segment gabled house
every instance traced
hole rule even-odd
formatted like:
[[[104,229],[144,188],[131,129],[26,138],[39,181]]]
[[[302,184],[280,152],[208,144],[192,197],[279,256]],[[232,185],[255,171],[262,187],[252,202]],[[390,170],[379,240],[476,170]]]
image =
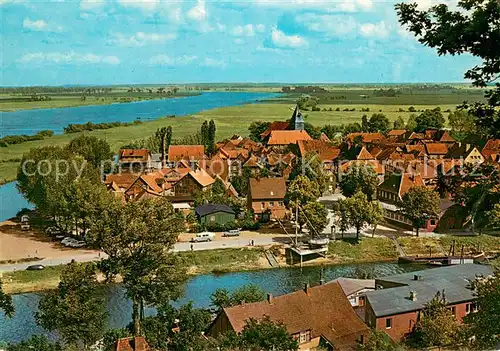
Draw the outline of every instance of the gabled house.
[[[383,140],[385,138],[383,134],[377,132],[375,133],[363,133],[359,132],[361,133],[349,133],[345,138],[346,142],[350,143],[350,144],[354,143],[357,139],[359,139],[364,143],[372,143],[374,142]]]
[[[438,293],[445,297],[449,309],[459,323],[467,315],[477,311],[473,290],[469,289],[470,281],[478,277],[489,277],[493,272],[492,268],[486,265],[466,264],[459,264],[451,266],[436,268],[384,277],[375,280],[376,291],[366,292],[365,322],[371,327],[383,331],[396,341],[402,340],[413,331],[423,309],[426,303],[430,302]]]
[[[487,141],[487,142],[481,151],[482,154],[485,159],[486,162],[500,162],[500,139],[492,139]]]
[[[272,218],[283,219],[287,214],[287,210],[284,204],[284,202],[286,191],[286,183],[285,178],[281,177],[276,178],[251,178],[249,184],[249,188],[247,200],[247,205],[248,209],[253,211],[255,218],[263,221],[267,221]]]
[[[146,170],[150,167],[151,155],[148,149],[120,149],[118,156],[118,161],[120,168],[124,171],[142,171]]]
[[[212,336],[217,336],[222,333],[229,331],[240,333],[244,327],[247,320],[251,318],[259,320],[267,316],[273,321],[280,321],[285,325],[287,332],[295,338],[299,345],[299,350],[309,350],[317,348],[322,344],[333,350],[355,350],[367,340],[370,330],[356,314],[347,299],[339,283],[334,282],[313,287],[306,285],[304,289],[286,295],[276,296],[269,294],[266,301],[247,303],[223,309],[211,325],[208,333]]]
[[[214,204],[210,203],[197,206],[195,210],[196,215],[200,224],[207,226],[216,225],[225,225],[229,223],[234,223],[235,219],[235,214],[234,210],[230,207],[226,205],[220,204]]]
[[[449,151],[448,149],[448,145],[444,143],[426,143],[424,144],[426,153],[429,157],[430,158],[443,158],[447,155]]]
[[[191,171],[187,173],[178,181],[173,185],[173,192],[171,196],[171,202],[192,202],[196,193],[199,192],[208,191],[211,187],[211,186],[215,181],[215,179],[209,175],[204,169],[199,169],[195,171]]]
[[[142,336],[137,336],[135,337],[121,338],[117,340],[115,350],[118,351],[150,351],[151,349],[145,338]]]
[[[260,136],[263,140],[268,139],[272,131],[286,130],[290,129],[289,128],[290,123],[287,121],[275,121],[270,124],[270,125],[267,130],[260,134]]]
[[[168,161],[171,163],[178,161],[184,160],[190,162],[198,162],[205,157],[205,149],[203,145],[170,145],[168,151]]]
[[[305,130],[274,130],[276,131],[271,131],[269,139],[267,143],[268,146],[287,146],[291,144],[296,144],[300,141],[305,140],[313,140]]]
[[[466,144],[458,143],[451,147],[446,157],[448,159],[461,159],[464,163],[469,164],[482,164],[485,160],[484,156],[481,153],[475,146],[471,146],[470,144]]]

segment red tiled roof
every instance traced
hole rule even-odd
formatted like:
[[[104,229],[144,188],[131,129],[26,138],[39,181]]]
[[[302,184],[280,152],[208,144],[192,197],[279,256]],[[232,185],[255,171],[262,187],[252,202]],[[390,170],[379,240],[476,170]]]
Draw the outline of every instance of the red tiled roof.
[[[284,145],[295,144],[301,140],[313,140],[305,130],[275,130],[271,132],[270,137],[267,145]]]
[[[275,121],[271,123],[271,124],[266,131],[265,131],[260,135],[263,139],[268,137],[271,133],[272,131],[281,130],[287,130],[289,126],[289,122],[287,121]]]
[[[150,349],[149,346],[144,337],[140,336],[135,337],[123,338],[122,338],[117,341],[116,347],[116,351],[147,351]]]
[[[206,171],[202,169],[198,169],[198,170],[187,173],[203,187],[209,186],[215,182],[215,179],[210,176]]]
[[[254,178],[250,179],[249,187],[250,186],[249,192],[251,196],[252,200],[267,199],[284,199],[286,192],[286,184],[285,179],[281,177],[275,178],[262,178],[256,179]]]
[[[438,141],[443,142],[456,142],[456,140],[452,137],[448,131],[443,131],[441,136],[440,137]]]
[[[329,145],[331,143],[320,140],[302,140],[298,142],[300,154],[304,157],[308,153],[312,152],[318,154],[318,155],[322,162],[329,161],[333,161],[338,157],[340,153],[340,149],[336,147]]]
[[[500,154],[500,139],[489,139],[481,151],[482,154],[485,158],[486,159],[490,161],[493,160],[493,162],[496,158],[496,154]]]
[[[150,157],[150,153],[148,149],[120,149],[119,154],[119,159],[121,162],[142,161],[148,161],[149,157]]]
[[[115,183],[118,187],[123,188],[128,188],[139,176],[138,174],[130,173],[120,173],[118,174],[110,174],[106,175],[105,182],[105,184],[108,184]]]
[[[448,152],[448,147],[446,144],[442,143],[426,143],[425,145],[426,151],[428,155],[446,155]]]
[[[204,156],[204,145],[170,145],[168,151],[168,160],[172,162],[172,161],[176,161],[184,159],[185,160],[201,160]]]
[[[364,143],[369,143],[377,140],[381,140],[385,138],[384,137],[381,133],[351,133],[346,136],[346,140],[350,142],[353,142],[357,137],[361,136]]]
[[[388,191],[398,194],[401,200],[411,187],[416,186],[426,186],[421,176],[413,174],[407,173],[393,173],[381,184],[378,186],[381,188]]]
[[[357,160],[370,160],[374,159],[374,156],[363,146],[360,150],[357,156],[356,157]]]
[[[327,142],[331,142],[331,141],[328,136],[324,133],[322,132],[320,136],[319,140]]]
[[[226,315],[232,327],[237,333],[241,331],[249,318],[261,319],[265,316],[269,316],[270,320],[283,322],[288,332],[293,335],[307,330],[311,330],[311,338],[324,337],[337,349],[354,348],[361,335],[367,336],[369,329],[356,314],[346,297],[339,283],[334,282],[275,297],[271,297],[270,301],[266,301],[244,304],[224,309],[222,313]]]
[[[389,136],[399,136],[404,135],[407,131],[403,129],[400,130],[394,129],[387,132],[388,137]]]

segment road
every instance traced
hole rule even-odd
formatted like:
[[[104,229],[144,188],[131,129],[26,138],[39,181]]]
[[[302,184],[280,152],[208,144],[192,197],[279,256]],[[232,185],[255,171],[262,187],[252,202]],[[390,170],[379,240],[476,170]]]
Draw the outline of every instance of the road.
[[[254,246],[265,246],[278,243],[289,242],[288,236],[266,236],[264,235],[261,237],[249,239],[236,237],[234,238],[223,238],[219,240],[215,240],[210,242],[193,243],[187,242],[179,242],[174,245],[173,251],[175,252],[190,251],[192,246],[193,251],[229,248],[239,248],[249,246],[250,239],[254,241]],[[69,255],[68,256],[55,259],[44,259],[36,261],[12,264],[6,264],[0,265],[0,272],[9,272],[21,270],[25,270],[29,266],[35,264],[41,264],[45,266],[53,266],[70,263],[73,260],[80,262],[89,262],[107,258],[105,253],[93,253],[89,254],[82,254],[73,256]]]

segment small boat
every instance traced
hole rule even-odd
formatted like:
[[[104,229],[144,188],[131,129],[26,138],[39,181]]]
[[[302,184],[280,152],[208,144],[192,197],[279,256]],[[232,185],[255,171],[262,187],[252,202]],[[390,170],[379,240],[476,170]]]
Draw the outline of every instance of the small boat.
[[[314,246],[325,246],[329,244],[329,238],[325,237],[323,238],[320,237],[316,238],[311,238],[309,241],[309,245]]]

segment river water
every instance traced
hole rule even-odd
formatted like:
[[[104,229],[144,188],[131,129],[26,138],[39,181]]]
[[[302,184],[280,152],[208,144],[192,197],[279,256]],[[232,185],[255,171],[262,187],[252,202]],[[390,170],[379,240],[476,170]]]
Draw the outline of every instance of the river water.
[[[7,135],[34,134],[42,130],[52,130],[56,133],[62,133],[64,127],[70,124],[77,124],[89,122],[97,123],[114,122],[131,122],[137,119],[148,120],[170,115],[182,115],[198,113],[204,110],[250,103],[275,97],[281,95],[274,93],[246,92],[207,92],[194,96],[143,101],[128,103],[119,103],[107,105],[86,106],[65,108],[25,110],[10,112],[0,112],[0,137]]]
[[[210,307],[210,295],[218,288],[225,288],[232,290],[249,283],[256,284],[266,291],[276,296],[294,291],[302,288],[306,282],[316,286],[320,281],[321,267],[307,267],[303,268],[283,268],[244,272],[229,273],[219,275],[209,274],[193,277],[187,282],[182,298],[174,302],[175,307],[192,301],[195,307],[206,308]],[[0,340],[8,342],[17,342],[26,339],[35,334],[45,334],[51,337],[56,337],[47,333],[35,323],[34,314],[37,310],[41,293],[27,293],[13,296],[16,312],[13,318],[7,319],[0,313]],[[374,263],[372,264],[361,264],[324,266],[324,279],[329,281],[342,276],[350,276],[358,266],[365,271],[373,274],[378,277],[418,270],[423,266],[399,265],[395,263]],[[118,284],[106,288],[106,297],[107,309],[109,314],[107,324],[109,328],[116,328],[125,326],[129,323],[131,316],[131,303],[124,295],[123,290]],[[147,309],[146,314],[154,314],[154,309]]]

